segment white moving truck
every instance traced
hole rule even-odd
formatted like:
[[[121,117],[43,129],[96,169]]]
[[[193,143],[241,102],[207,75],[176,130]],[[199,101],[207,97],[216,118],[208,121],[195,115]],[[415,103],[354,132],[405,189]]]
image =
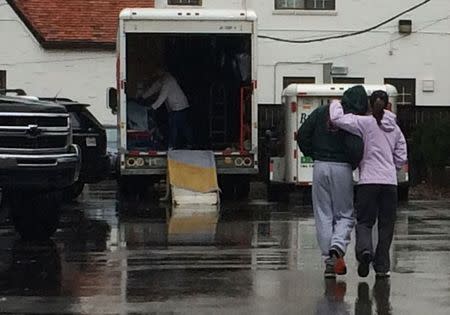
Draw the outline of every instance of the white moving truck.
[[[117,90],[109,89],[109,107],[117,113],[119,134],[118,141],[118,171],[119,181],[123,187],[142,185],[166,176],[167,162],[167,143],[168,133],[167,112],[164,106],[148,119],[148,127],[142,128],[130,123],[130,108],[141,108],[137,101],[138,90],[151,86],[153,72],[163,69],[173,75],[186,95],[190,106],[190,122],[193,128],[195,141],[194,149],[211,150],[215,153],[217,169],[224,193],[236,194],[242,197],[248,194],[250,176],[258,173],[257,148],[257,73],[256,58],[257,42],[256,13],[248,10],[222,10],[189,7],[185,8],[143,9],[125,9],[120,13],[117,46]]]
[[[334,99],[340,99],[346,90],[353,86],[348,84],[291,84],[283,91],[282,98],[282,103],[285,121],[283,133],[284,149],[279,156],[270,158],[269,170],[268,189],[269,199],[275,200],[283,197],[282,195],[288,192],[288,186],[302,188],[306,188],[312,184],[313,162],[311,158],[304,156],[299,149],[296,141],[297,131],[303,123],[314,110],[320,106],[327,105]],[[369,97],[374,90],[383,90],[387,92],[391,106],[391,110],[395,113],[397,109],[397,90],[391,85],[363,85]],[[399,199],[407,199],[409,187],[408,178],[408,167],[406,164],[397,174],[399,186]],[[354,171],[354,181],[358,182],[358,172]]]

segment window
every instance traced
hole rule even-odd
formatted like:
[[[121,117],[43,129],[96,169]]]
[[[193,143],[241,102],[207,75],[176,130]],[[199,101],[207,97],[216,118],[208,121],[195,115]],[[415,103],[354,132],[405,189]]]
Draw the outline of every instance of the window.
[[[278,10],[335,10],[335,0],[275,0],[275,9]]]
[[[283,88],[285,88],[291,84],[315,84],[315,77],[283,77]]]
[[[0,89],[6,89],[6,71],[2,70],[0,70]]]
[[[399,106],[415,106],[416,100],[416,79],[409,79],[387,78],[384,79],[385,84],[390,84],[396,87],[398,93],[397,104]]]
[[[363,84],[365,83],[365,79],[364,78],[360,78],[342,77],[333,77],[333,83],[336,84]]]
[[[201,6],[202,4],[202,0],[168,0],[168,5],[186,5]]]

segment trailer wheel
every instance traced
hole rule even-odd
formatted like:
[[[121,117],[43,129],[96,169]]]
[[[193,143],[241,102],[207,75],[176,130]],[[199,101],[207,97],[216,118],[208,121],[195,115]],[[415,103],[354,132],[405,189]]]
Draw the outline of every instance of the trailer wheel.
[[[62,201],[62,192],[59,191],[55,192],[39,192],[26,192],[14,193],[10,200],[11,204],[11,213],[13,222],[17,231],[24,240],[46,240],[52,236],[56,231],[59,223],[60,213],[60,209]]]
[[[398,186],[397,191],[398,197],[398,201],[408,201],[409,197],[409,186],[407,185],[401,185],[403,186]]]

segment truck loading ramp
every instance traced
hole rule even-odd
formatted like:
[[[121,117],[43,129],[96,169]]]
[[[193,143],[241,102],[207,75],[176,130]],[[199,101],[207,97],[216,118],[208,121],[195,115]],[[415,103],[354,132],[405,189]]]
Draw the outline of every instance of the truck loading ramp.
[[[216,166],[213,151],[183,150],[173,150],[168,152],[168,182],[171,193],[172,202],[174,206],[199,204],[200,205],[215,205],[219,204],[219,190]]]

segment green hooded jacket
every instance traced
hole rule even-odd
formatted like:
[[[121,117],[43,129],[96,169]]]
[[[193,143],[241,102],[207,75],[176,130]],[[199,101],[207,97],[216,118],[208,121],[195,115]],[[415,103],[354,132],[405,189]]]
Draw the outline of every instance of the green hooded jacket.
[[[316,109],[301,126],[297,134],[297,142],[300,149],[305,156],[308,156],[315,160],[334,162],[342,162],[351,164],[353,169],[357,168],[363,156],[364,150],[364,144],[361,138],[332,126],[329,116],[329,104]],[[358,85],[351,88],[345,92],[341,101],[345,113],[366,114],[368,107],[368,99],[367,94],[363,86]]]

